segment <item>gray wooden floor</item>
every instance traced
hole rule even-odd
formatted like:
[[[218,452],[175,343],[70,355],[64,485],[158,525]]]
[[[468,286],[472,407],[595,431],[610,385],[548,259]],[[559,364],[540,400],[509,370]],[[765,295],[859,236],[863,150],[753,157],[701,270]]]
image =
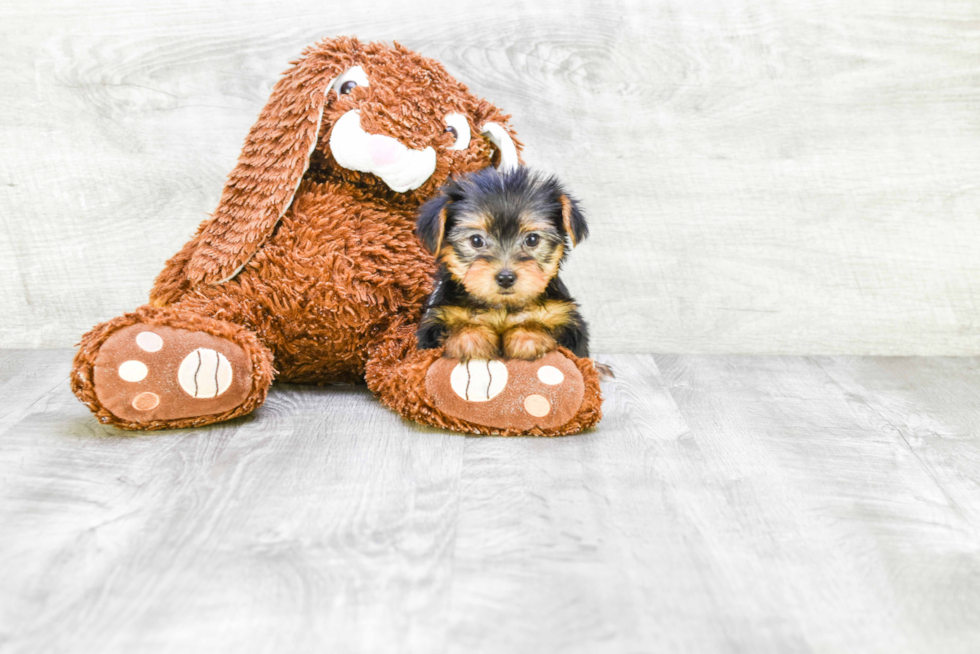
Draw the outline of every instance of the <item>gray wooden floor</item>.
[[[415,427],[380,407],[363,388],[277,387],[256,415],[220,427],[131,435],[98,425],[68,391],[69,351],[0,352],[0,649],[4,652],[534,652],[978,652],[980,640],[980,358],[890,358],[619,355],[599,358],[615,366],[619,378],[606,385],[606,420],[588,435],[552,440],[476,438]]]

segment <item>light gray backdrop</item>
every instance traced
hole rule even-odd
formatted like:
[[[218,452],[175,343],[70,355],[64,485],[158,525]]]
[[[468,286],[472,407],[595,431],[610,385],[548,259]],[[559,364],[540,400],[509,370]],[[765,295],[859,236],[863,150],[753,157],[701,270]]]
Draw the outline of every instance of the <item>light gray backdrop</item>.
[[[70,346],[89,326],[142,304],[156,273],[214,207],[244,138],[277,76],[304,46],[324,36],[353,33],[365,39],[395,39],[443,62],[460,80],[512,113],[530,163],[563,176],[589,209],[594,238],[574,253],[566,278],[593,325],[598,351],[913,354],[980,354],[980,4],[974,0],[832,0],[820,2],[657,0],[642,2],[511,1],[241,2],[152,0],[73,2],[3,0],[0,17],[0,347]]]

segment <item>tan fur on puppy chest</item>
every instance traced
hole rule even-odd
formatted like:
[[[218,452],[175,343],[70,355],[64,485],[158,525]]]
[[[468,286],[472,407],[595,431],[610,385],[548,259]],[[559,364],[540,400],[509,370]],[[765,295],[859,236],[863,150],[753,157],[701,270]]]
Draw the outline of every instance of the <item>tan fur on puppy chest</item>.
[[[520,310],[513,310],[505,308],[474,308],[455,306],[438,307],[433,310],[434,317],[447,327],[449,331],[445,341],[445,354],[462,360],[495,358],[500,350],[508,357],[529,360],[536,359],[554,349],[557,344],[551,333],[570,322],[575,308],[571,302],[548,300]]]
[[[459,329],[470,326],[484,326],[500,333],[519,326],[537,326],[550,331],[556,330],[568,323],[575,309],[573,303],[557,300],[547,300],[526,308],[517,310],[502,308],[471,308],[456,306],[446,306],[434,308],[431,312],[450,329]]]

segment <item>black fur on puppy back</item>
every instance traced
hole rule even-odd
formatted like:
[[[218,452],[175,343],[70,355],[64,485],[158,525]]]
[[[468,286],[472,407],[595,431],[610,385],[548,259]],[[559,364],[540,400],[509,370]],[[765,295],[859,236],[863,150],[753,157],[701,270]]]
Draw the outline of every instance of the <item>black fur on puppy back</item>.
[[[558,344],[570,350],[578,357],[589,357],[589,333],[587,323],[579,312],[577,304],[565,285],[559,278],[555,277],[548,286],[545,294],[545,298],[569,302],[575,306],[575,310],[571,313],[569,321],[556,331],[553,335]]]

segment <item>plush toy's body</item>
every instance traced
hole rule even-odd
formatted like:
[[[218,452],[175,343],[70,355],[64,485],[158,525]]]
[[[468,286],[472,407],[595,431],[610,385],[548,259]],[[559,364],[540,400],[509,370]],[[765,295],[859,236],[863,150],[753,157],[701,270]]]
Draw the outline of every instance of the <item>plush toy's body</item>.
[[[368,198],[352,197],[351,188],[340,183],[303,183],[290,210],[284,215],[273,237],[233,279],[220,285],[203,285],[185,293],[170,308],[218,318],[248,327],[273,354],[278,380],[301,383],[352,382],[363,380],[368,354],[393,325],[417,323],[420,307],[431,286],[431,260],[414,235],[414,208],[393,206]]]
[[[474,97],[436,63],[406,49],[342,38],[315,45],[279,82],[248,138],[215,213],[158,276],[148,305],[97,327],[84,336],[72,374],[72,390],[106,423],[129,429],[154,429],[203,425],[248,413],[263,401],[275,371],[280,380],[307,383],[352,382],[365,379],[386,405],[417,421],[469,432],[553,435],[571,433],[595,424],[600,418],[598,380],[592,363],[563,350],[536,364],[486,362],[487,373],[507,368],[484,398],[459,393],[459,380],[479,373],[450,366],[437,351],[417,351],[414,335],[435,265],[414,234],[417,208],[453,173],[471,172],[489,165],[517,165],[518,147],[500,110]],[[535,372],[543,366],[560,375]]]

